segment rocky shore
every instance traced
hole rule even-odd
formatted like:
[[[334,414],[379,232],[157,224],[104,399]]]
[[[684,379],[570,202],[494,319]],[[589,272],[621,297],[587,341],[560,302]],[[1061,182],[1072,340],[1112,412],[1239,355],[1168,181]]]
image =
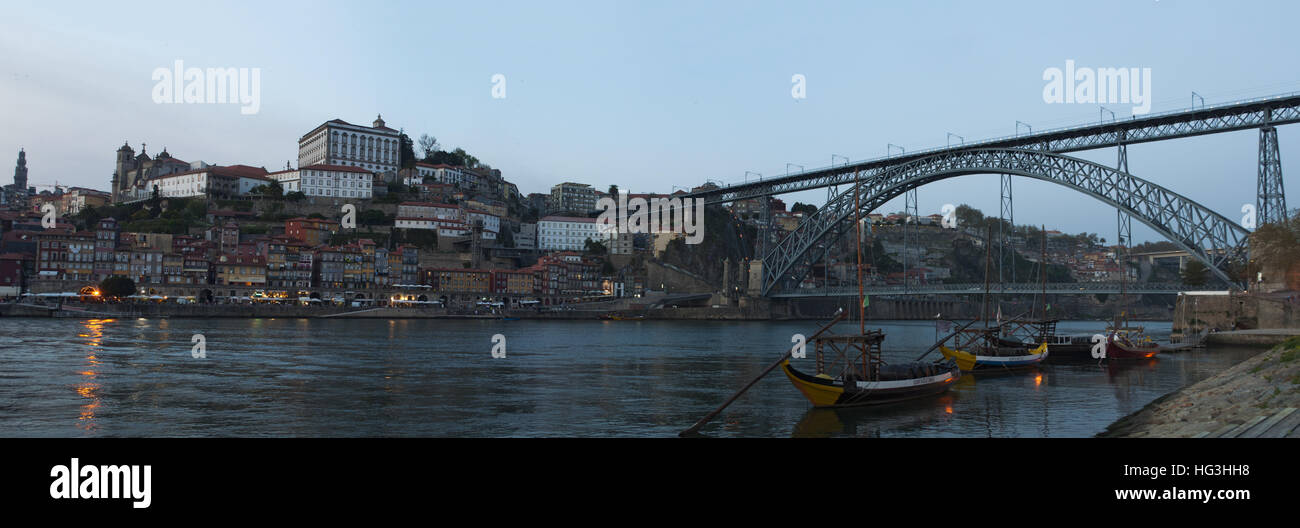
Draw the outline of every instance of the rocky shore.
[[[1262,416],[1271,415],[1288,408],[1300,407],[1300,337],[1294,337],[1216,375],[1159,398],[1139,411],[1112,424],[1098,437],[1196,437],[1220,431],[1230,426],[1245,424]]]

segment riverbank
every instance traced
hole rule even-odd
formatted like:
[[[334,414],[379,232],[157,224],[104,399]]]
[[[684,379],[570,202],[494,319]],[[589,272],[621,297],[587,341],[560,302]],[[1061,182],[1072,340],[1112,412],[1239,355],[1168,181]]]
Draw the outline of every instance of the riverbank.
[[[1279,415],[1287,409],[1300,407],[1300,337],[1295,337],[1264,351],[1216,375],[1163,396],[1140,410],[1111,424],[1099,437],[1186,437],[1211,436],[1252,423],[1267,423],[1267,417]],[[1293,436],[1300,435],[1300,427],[1291,432]]]

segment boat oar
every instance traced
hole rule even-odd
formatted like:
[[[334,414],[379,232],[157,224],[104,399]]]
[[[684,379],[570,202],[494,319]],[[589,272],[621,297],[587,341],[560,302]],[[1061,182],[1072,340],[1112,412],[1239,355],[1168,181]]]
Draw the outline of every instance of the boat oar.
[[[919,361],[949,339],[958,334],[974,323],[980,320],[972,320],[951,333],[942,339],[936,342],[920,356],[913,361]]]
[[[697,434],[699,429],[705,425],[759,381],[792,355],[793,348],[787,350],[779,359],[765,369],[742,388],[728,399],[720,406],[698,421],[689,428],[679,433],[679,438]],[[844,317],[845,313],[842,307],[837,313],[835,318],[821,328],[806,341],[811,341],[817,338]]]

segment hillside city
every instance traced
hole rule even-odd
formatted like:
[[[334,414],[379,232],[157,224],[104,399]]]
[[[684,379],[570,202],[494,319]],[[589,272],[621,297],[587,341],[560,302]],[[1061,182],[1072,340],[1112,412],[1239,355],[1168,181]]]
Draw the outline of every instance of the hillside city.
[[[176,158],[164,148],[153,155],[126,142],[117,149],[108,190],[29,183],[27,152],[19,151],[12,184],[0,188],[0,297],[13,298],[26,294],[99,296],[98,285],[111,278],[130,279],[122,297],[161,302],[256,302],[507,307],[541,307],[667,293],[667,281],[651,279],[650,267],[742,296],[748,292],[762,248],[794,229],[816,206],[770,199],[767,212],[761,199],[737,201],[722,208],[710,207],[706,243],[699,248],[682,244],[682,233],[602,233],[596,223],[598,199],[617,196],[617,186],[602,190],[585,183],[560,182],[545,193],[523,193],[499,171],[461,149],[445,152],[430,135],[414,140],[377,117],[369,127],[334,118],[298,137],[298,163],[276,170],[245,164],[218,165]],[[986,228],[992,223],[1011,252],[998,280],[1038,281],[1040,254],[1047,254],[1047,281],[1204,280],[1204,268],[1168,243],[1147,244],[1129,250],[1150,255],[1144,265],[1120,266],[1116,245],[1095,234],[1072,235],[1026,226],[1013,226],[962,205],[957,212],[960,229],[942,229],[942,215],[870,214],[873,237],[863,269],[875,284],[981,282]],[[826,255],[803,280],[801,288],[854,282],[856,263],[847,237],[825,249]],[[687,193],[679,190],[669,194],[631,194],[629,199],[675,198]]]

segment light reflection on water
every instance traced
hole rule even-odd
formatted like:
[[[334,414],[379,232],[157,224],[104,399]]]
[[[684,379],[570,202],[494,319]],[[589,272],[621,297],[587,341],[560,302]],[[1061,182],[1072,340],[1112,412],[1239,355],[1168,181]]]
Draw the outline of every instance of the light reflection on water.
[[[673,436],[710,411],[788,348],[792,333],[812,334],[817,322],[757,322],[205,319],[126,320],[0,319],[0,436]],[[1090,436],[1167,392],[1210,375],[1256,351],[1227,349],[1173,354],[1142,363],[1045,365],[1027,372],[964,375],[948,394],[886,407],[832,411],[814,410],[778,371],[765,378],[703,431],[712,436],[1026,437]],[[912,360],[935,340],[932,322],[886,322],[870,325],[886,330],[885,359]],[[1059,327],[1065,333],[1101,331],[1103,322],[1066,322]],[[190,336],[202,332],[207,342],[207,359],[192,358]],[[507,336],[507,358],[492,359],[492,334]],[[1158,338],[1168,335],[1169,322],[1145,325]],[[811,369],[812,355],[794,363]]]

